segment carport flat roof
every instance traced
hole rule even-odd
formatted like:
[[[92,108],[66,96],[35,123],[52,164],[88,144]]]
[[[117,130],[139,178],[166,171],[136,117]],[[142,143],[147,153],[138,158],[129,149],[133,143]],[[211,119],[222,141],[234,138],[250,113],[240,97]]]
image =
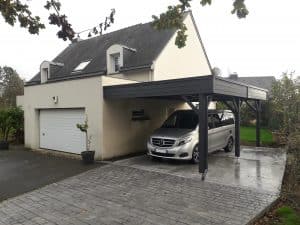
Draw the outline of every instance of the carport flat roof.
[[[197,100],[199,94],[210,95],[217,100],[223,99],[225,100],[230,97],[238,97],[242,99],[266,100],[268,91],[264,89],[254,86],[215,76],[209,75],[207,76],[202,76],[169,80],[145,82],[131,84],[108,86],[104,86],[104,98],[109,99],[143,98],[168,98],[181,99],[181,96],[188,96],[192,100]]]

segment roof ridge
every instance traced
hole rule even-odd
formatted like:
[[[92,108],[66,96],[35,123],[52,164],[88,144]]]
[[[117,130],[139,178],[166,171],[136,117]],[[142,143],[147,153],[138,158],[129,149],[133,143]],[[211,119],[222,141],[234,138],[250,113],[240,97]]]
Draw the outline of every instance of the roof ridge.
[[[95,39],[99,39],[105,37],[105,36],[113,34],[117,32],[124,31],[124,30],[132,28],[138,26],[145,25],[150,23],[152,22],[148,22],[146,23],[140,23],[133,25],[128,26],[120,29],[116,30],[100,35],[86,39],[82,39],[78,42],[72,43],[69,45],[77,44],[75,43],[80,43],[91,40]]]
[[[267,78],[265,77],[271,78],[275,78],[275,76],[241,76],[237,78],[264,78],[262,77]]]

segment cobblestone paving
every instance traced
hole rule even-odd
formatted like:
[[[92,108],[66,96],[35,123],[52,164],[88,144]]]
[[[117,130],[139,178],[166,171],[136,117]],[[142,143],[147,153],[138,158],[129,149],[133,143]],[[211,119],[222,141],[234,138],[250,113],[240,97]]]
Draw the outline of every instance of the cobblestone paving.
[[[154,172],[118,165],[109,164],[102,167],[91,170],[76,176],[0,203],[0,225],[26,225],[41,224],[48,225],[52,224],[63,225],[95,224],[99,225],[128,224],[144,225],[153,224],[167,224],[174,225],[179,224],[226,225],[230,224],[239,225],[244,225],[278,197],[270,192],[260,192],[250,189],[229,186],[208,182],[204,182],[194,179]]]

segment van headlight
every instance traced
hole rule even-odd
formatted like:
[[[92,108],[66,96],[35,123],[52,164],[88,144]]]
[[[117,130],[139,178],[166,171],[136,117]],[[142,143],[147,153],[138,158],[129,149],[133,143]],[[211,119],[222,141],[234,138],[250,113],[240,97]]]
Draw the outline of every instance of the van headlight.
[[[180,146],[188,143],[192,141],[192,137],[189,136],[189,137],[184,138],[179,140],[178,142],[178,146]]]

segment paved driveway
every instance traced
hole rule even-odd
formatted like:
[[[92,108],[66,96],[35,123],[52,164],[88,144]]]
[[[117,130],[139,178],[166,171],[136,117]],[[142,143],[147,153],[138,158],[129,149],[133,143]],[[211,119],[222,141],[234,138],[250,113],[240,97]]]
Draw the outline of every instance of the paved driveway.
[[[279,193],[280,191],[285,165],[286,158],[285,151],[280,149],[264,148],[257,148],[247,147],[243,146],[241,152],[241,156],[238,160],[234,155],[234,152],[226,153],[223,151],[219,151],[209,155],[209,171],[206,178],[207,182],[222,184],[228,186],[244,187],[260,191],[265,191],[275,193]],[[190,162],[158,160],[152,161],[145,155],[114,162],[115,164],[132,167],[144,170],[179,176],[182,177],[196,179],[201,179],[198,172],[198,166],[188,163]]]
[[[277,199],[280,185],[270,189],[263,184],[271,173],[278,173],[271,178],[277,180],[274,184],[281,182],[285,160],[285,153],[281,151],[260,149],[244,149],[239,163],[235,164],[232,156],[219,153],[210,156],[209,160],[210,170],[206,181],[202,183],[194,171],[196,167],[184,164],[173,164],[161,162],[151,163],[142,157],[136,157],[111,163],[99,168],[94,169],[40,189],[0,203],[0,225],[19,224],[25,225],[34,224],[110,224],[200,224],[207,225],[214,224],[221,225],[232,224],[241,225],[246,224]],[[231,177],[227,185],[224,179],[219,179],[220,175],[214,176],[219,171],[223,171],[225,177]],[[248,178],[248,183],[254,182],[254,173],[258,182],[254,185],[249,185],[243,180]],[[224,162],[232,160],[233,166]],[[186,170],[190,168],[191,174]],[[267,159],[272,161],[263,161]]]
[[[69,159],[42,154],[30,151],[25,151],[23,147],[14,147],[9,151],[0,151],[0,202],[4,200],[41,187],[80,173],[100,165],[99,163],[91,166],[82,165],[79,160]]]

